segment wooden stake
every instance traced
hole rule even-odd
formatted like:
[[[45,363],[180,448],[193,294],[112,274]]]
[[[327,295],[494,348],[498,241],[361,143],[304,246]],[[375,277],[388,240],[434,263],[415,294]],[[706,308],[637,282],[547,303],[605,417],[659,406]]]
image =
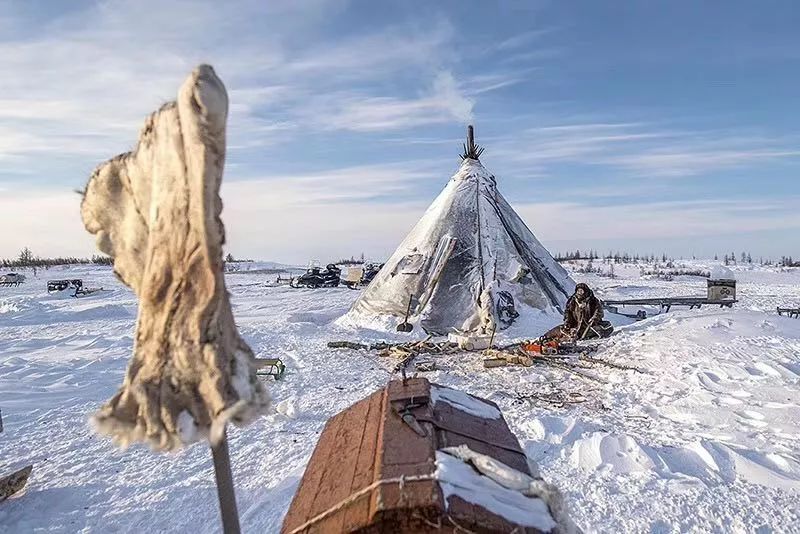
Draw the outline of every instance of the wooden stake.
[[[230,462],[229,452],[226,433],[224,433],[221,441],[216,447],[212,446],[212,454],[214,466],[218,497],[220,507],[223,529],[224,534],[240,534],[240,527]]]
[[[494,339],[497,327],[497,323],[495,322],[493,325],[493,327],[490,339],[489,345],[489,349],[491,349],[493,344]]]

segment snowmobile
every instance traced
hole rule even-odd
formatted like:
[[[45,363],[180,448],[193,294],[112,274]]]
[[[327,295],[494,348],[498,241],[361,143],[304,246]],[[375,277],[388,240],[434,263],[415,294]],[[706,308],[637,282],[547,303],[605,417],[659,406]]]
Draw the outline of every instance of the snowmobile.
[[[361,284],[366,286],[373,280],[384,264],[378,264],[370,263],[365,265],[361,280]]]
[[[328,264],[324,270],[316,266],[309,268],[305,274],[295,278],[291,281],[290,286],[294,288],[312,288],[314,289],[324,287],[337,287],[340,282],[341,269],[333,264]]]
[[[73,289],[72,297],[78,298],[83,297],[102,290],[102,288],[84,288],[82,279],[72,279],[70,280],[49,280],[47,283],[47,290],[50,294],[64,291],[69,289]]]
[[[81,279],[74,279],[70,280],[51,280],[47,281],[47,289],[48,293],[53,293],[62,291],[72,288],[76,290],[82,289],[83,283]]]

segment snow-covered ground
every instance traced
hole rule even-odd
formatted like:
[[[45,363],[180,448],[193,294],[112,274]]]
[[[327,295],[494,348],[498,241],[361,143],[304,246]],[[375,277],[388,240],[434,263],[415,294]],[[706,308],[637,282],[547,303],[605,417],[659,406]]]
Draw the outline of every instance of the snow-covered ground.
[[[589,532],[800,532],[800,320],[775,315],[776,305],[800,306],[800,269],[786,270],[735,267],[740,303],[734,308],[679,309],[619,328],[595,356],[634,367],[640,371],[597,366],[577,373],[550,367],[483,369],[479,355],[441,356],[430,380],[495,400],[528,453],[539,463],[543,476],[564,490],[576,522]],[[122,452],[89,431],[86,417],[118,389],[130,352],[137,304],[132,293],[115,280],[109,268],[75,267],[41,271],[19,287],[0,287],[0,401],[5,429],[0,436],[0,474],[24,463],[35,465],[25,494],[0,504],[0,532],[219,532],[219,517],[209,448],[200,444],[174,455],[158,455],[138,446]],[[284,381],[267,380],[277,411],[247,428],[228,431],[243,532],[276,532],[326,419],[386,383],[395,362],[379,359],[373,353],[329,350],[325,343],[334,339],[403,339],[396,333],[352,332],[334,324],[359,293],[346,289],[307,290],[263,286],[276,276],[258,271],[227,276],[239,328],[259,357],[282,357],[288,368]],[[617,279],[575,274],[608,298],[705,295],[705,279],[680,276],[671,281],[641,278],[638,269],[616,267]],[[109,290],[81,299],[46,295],[45,279],[69,276]],[[534,337],[539,333],[515,328],[512,335]]]

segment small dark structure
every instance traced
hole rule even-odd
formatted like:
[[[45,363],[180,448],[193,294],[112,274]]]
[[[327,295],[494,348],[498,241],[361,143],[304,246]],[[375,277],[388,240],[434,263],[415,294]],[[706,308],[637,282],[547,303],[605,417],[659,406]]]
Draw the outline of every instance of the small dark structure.
[[[777,313],[782,316],[784,313],[791,318],[800,318],[800,307],[796,308],[787,308],[777,307]]]
[[[526,456],[494,403],[430,383],[424,378],[394,381],[330,419],[322,433],[283,524],[282,534],[354,532],[364,533],[517,532],[549,532],[564,526],[553,518],[564,514],[558,491],[532,475]],[[456,457],[465,451],[500,465],[525,483],[527,491],[502,487],[474,463]],[[515,502],[517,514],[488,505],[490,509],[475,501],[490,502],[494,491],[502,494],[497,502]],[[480,489],[473,494],[466,488],[471,480],[478,482]]]
[[[709,278],[707,281],[707,293],[708,299],[713,301],[734,300],[736,299],[736,279],[715,279]]]

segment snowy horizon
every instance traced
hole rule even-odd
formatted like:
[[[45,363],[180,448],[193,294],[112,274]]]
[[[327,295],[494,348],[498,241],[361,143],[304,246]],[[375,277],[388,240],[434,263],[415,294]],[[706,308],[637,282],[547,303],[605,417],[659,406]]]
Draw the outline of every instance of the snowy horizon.
[[[230,98],[226,174],[222,189],[228,252],[237,257],[305,264],[311,258],[330,260],[351,256],[388,257],[456,171],[466,123],[476,124],[476,141],[487,149],[481,160],[497,178],[499,189],[552,254],[578,249],[707,258],[732,252],[773,259],[800,254],[797,175],[800,168],[800,133],[792,122],[799,105],[794,95],[800,64],[800,9],[792,2],[772,2],[768,8],[742,2],[727,4],[725,10],[689,2],[616,6],[589,2],[506,3],[499,7],[475,3],[373,3],[326,0],[266,3],[247,0],[222,4],[207,2],[0,0],[0,68],[7,74],[0,90],[0,217],[7,231],[0,238],[0,257],[14,258],[27,245],[37,256],[90,255],[97,251],[80,221],[78,194],[96,165],[133,147],[145,116],[175,96],[180,83],[197,63],[211,63],[227,86]]]

